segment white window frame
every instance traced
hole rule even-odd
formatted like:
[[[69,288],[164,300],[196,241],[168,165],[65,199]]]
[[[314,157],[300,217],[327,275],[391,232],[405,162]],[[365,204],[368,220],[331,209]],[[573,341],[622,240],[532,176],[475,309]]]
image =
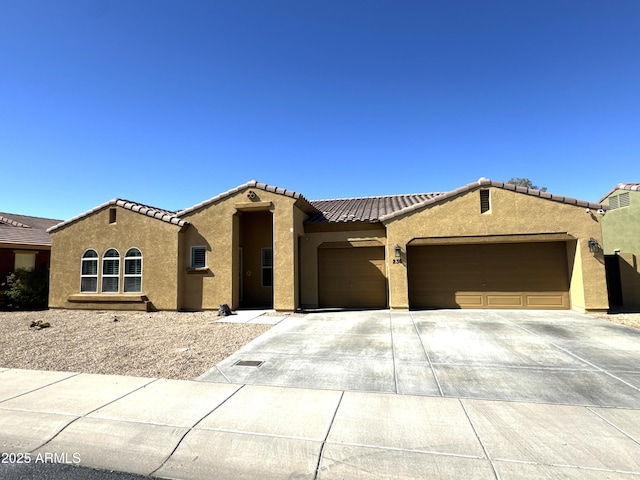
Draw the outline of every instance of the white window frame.
[[[124,258],[123,281],[123,293],[142,293],[143,264],[143,257],[142,253],[140,249],[136,247],[130,247],[125,253]],[[138,261],[139,259],[140,265],[140,269],[139,273],[127,273],[127,266],[132,262]],[[139,278],[140,289],[136,290],[132,290],[128,289],[127,280],[132,278]],[[134,250],[138,252],[138,255],[133,256],[129,256],[130,252],[134,251]]]
[[[80,293],[98,293],[98,284],[100,259],[99,255],[96,250],[92,249],[86,249],[81,258],[80,275]],[[95,279],[95,290],[83,290],[83,280],[86,278],[91,278]],[[95,274],[84,274],[84,267],[85,263],[95,262]],[[95,253],[95,257],[89,257],[85,256],[90,252]]]
[[[207,268],[207,251],[206,246],[192,246],[190,250],[190,268],[196,269],[199,268]],[[202,250],[204,258],[202,265],[198,264],[197,266],[196,263],[195,252]]]
[[[118,250],[114,248],[108,248],[104,253],[102,257],[101,293],[115,294],[119,293],[120,289],[120,268],[121,258],[120,254]],[[105,265],[105,261],[116,261],[116,273],[105,273],[106,270]],[[116,290],[105,290],[105,280],[114,278],[116,279]],[[111,251],[115,251],[117,253],[117,257],[109,256],[110,257],[105,256]]]
[[[273,287],[273,248],[261,248],[261,287]],[[265,276],[265,272],[269,269],[271,273],[270,278],[270,284],[268,285],[264,283]],[[265,252],[270,252],[270,264],[265,263]]]

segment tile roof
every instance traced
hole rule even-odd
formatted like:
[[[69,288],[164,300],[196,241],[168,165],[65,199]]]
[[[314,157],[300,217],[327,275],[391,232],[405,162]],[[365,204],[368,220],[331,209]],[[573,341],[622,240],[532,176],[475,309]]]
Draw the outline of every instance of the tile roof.
[[[51,246],[51,240],[49,235],[46,230],[50,227],[60,222],[60,220],[5,213],[0,212],[0,244],[24,245],[35,246]]]
[[[377,222],[382,217],[424,202],[443,194],[439,193],[424,193],[420,194],[413,194],[367,197],[310,201],[311,205],[320,212],[312,216],[304,223],[336,222]]]
[[[636,182],[634,183],[620,183],[618,184],[599,200],[599,202],[603,202],[606,198],[617,190],[621,190],[640,191],[640,182]]]
[[[313,210],[313,208],[308,200],[301,194],[293,191],[258,182],[255,180],[251,180],[251,181],[220,194],[193,206],[179,211],[175,213],[179,216],[189,214],[204,207],[237,193],[247,188],[253,188],[288,196],[295,199],[299,199],[309,206],[310,210]]]
[[[493,181],[485,178],[448,192],[442,192],[332,199],[309,201],[299,193],[258,182],[253,180],[188,208],[174,212],[120,199],[114,199],[79,215],[50,227],[46,232],[51,232],[111,205],[116,205],[159,220],[180,226],[189,225],[182,217],[248,188],[259,189],[287,196],[301,201],[310,217],[304,223],[351,222],[383,222],[443,201],[481,187],[496,187],[563,203],[596,209],[608,209],[608,207],[598,203],[594,203],[531,189],[502,182]],[[617,188],[636,190],[640,189],[640,184],[620,184]],[[0,217],[0,228],[4,225]]]
[[[594,209],[602,209],[606,210],[609,208],[599,203],[595,203],[555,194],[545,192],[511,184],[491,180],[483,177],[477,181],[423,201],[380,217],[380,221],[386,221],[397,217],[452,198],[472,190],[482,187],[494,187],[509,190],[558,202]]]
[[[110,206],[118,206],[159,220],[165,222],[180,226],[183,226],[189,223],[177,216],[175,212],[170,211],[130,201],[116,198],[107,202],[79,215],[50,227],[46,232],[51,232],[75,222],[91,214]]]

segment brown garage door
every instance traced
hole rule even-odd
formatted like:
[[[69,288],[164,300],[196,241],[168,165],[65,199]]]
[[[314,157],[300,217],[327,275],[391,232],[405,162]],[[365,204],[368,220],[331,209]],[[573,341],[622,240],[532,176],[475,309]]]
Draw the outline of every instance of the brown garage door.
[[[410,307],[415,308],[498,308],[569,309],[569,290],[566,242],[541,242],[536,243],[520,243],[416,246],[408,248],[408,268]]]
[[[387,308],[387,294],[384,255],[384,247],[347,247],[343,248],[318,248],[319,296],[319,307],[362,308]]]

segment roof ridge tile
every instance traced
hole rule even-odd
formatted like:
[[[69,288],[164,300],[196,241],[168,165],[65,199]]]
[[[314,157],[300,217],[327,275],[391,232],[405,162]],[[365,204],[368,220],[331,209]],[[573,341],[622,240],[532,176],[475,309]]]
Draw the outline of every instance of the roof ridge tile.
[[[279,194],[303,201],[311,207],[314,208],[310,201],[306,199],[303,195],[294,191],[285,189],[259,182],[255,180],[250,180],[250,181],[210,198],[190,207],[180,210],[175,214],[178,216],[186,215],[237,193],[246,188],[255,188],[270,192]]]
[[[62,222],[51,227],[46,230],[49,233],[66,226],[103,209],[110,206],[118,206],[134,212],[172,224],[182,226],[190,224],[187,221],[183,220],[174,212],[119,198],[115,198],[111,200]]]
[[[383,222],[425,207],[429,205],[441,202],[447,199],[452,198],[472,190],[488,186],[514,191],[518,193],[525,194],[563,203],[596,209],[608,209],[608,207],[601,204],[576,199],[554,194],[548,194],[539,190],[532,189],[507,183],[495,181],[482,177],[479,180],[457,188],[449,192],[445,192],[439,195],[385,215],[382,216],[378,219]]]

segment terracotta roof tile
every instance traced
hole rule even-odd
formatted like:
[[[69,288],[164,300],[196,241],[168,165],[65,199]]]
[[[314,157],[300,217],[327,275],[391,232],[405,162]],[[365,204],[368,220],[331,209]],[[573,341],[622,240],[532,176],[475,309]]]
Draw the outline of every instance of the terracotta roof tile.
[[[51,232],[75,222],[98,211],[110,206],[118,206],[132,211],[147,216],[169,223],[180,226],[188,224],[189,223],[182,219],[174,212],[146,205],[122,199],[115,198],[88,211],[78,215],[70,219],[57,224],[49,228],[46,232]]]
[[[603,202],[606,198],[617,190],[640,191],[640,182],[633,182],[631,183],[619,183],[600,199],[599,202]]]
[[[495,181],[485,178],[480,178],[479,180],[445,193],[434,196],[423,201],[385,215],[380,217],[380,221],[386,221],[422,208],[435,204],[481,187],[495,187],[513,191],[550,200],[593,209],[602,209],[606,210],[609,208],[599,203],[595,203],[540,191],[502,182]]]
[[[5,213],[0,213],[0,244],[7,244],[37,246],[51,246],[51,239],[46,229],[60,222],[60,220]]]
[[[388,215],[400,210],[425,201],[442,194],[438,193],[423,193],[421,194],[412,194],[371,197],[349,198],[324,200],[310,201],[311,205],[317,209],[319,213],[310,217],[305,223],[334,222],[378,222],[381,216]]]
[[[281,188],[252,180],[244,184],[236,187],[195,205],[191,207],[178,211],[176,215],[181,216],[186,215],[198,210],[218,201],[237,193],[247,188],[253,188],[262,190],[287,196],[295,199],[299,199],[308,205],[312,208],[308,200],[300,194],[294,191]]]

